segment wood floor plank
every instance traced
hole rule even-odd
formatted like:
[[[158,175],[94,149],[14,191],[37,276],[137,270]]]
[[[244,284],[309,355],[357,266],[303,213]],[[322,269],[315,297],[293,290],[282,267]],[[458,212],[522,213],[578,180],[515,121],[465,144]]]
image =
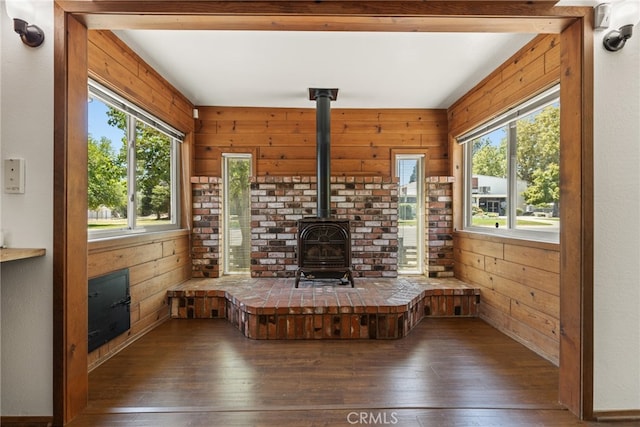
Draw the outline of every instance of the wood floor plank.
[[[223,319],[169,320],[90,373],[89,404],[87,410],[71,423],[71,427],[92,426],[249,426],[351,425],[355,417],[368,417],[369,425],[391,423],[404,426],[491,425],[584,425],[557,403],[558,368],[480,320],[472,318],[436,319],[424,319],[407,337],[397,340],[299,340],[261,341],[248,339]]]

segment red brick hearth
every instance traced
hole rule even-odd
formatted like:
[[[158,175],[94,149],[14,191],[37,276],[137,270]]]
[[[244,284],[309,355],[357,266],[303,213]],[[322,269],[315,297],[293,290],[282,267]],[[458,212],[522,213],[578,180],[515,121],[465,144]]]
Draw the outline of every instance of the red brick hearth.
[[[255,339],[387,339],[404,337],[424,316],[476,316],[479,291],[454,278],[429,278],[422,276],[411,276],[395,278],[356,278],[354,287],[340,285],[334,280],[301,281],[298,288],[294,287],[294,278],[254,278],[243,276],[227,276],[217,279],[193,279],[168,292],[172,318],[226,318],[246,336]]]

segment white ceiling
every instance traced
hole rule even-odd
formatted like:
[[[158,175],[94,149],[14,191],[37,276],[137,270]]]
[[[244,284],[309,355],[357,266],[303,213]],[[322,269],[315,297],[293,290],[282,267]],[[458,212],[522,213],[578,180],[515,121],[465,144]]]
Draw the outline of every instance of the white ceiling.
[[[117,30],[117,35],[197,106],[302,107],[315,107],[308,97],[308,87],[339,88],[338,100],[331,104],[335,108],[446,108],[533,38],[536,34],[461,33],[299,32],[295,31],[195,31]],[[572,1],[559,1],[560,5],[593,5],[593,1]]]

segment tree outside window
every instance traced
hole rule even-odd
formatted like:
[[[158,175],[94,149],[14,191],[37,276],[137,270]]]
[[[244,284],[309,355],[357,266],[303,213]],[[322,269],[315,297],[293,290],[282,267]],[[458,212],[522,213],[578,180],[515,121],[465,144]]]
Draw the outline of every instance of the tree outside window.
[[[92,96],[89,102],[88,169],[88,225],[90,233],[113,233],[172,227],[177,227],[173,212],[175,211],[176,175],[175,171],[177,161],[174,147],[176,140],[158,129],[109,104],[98,97]]]
[[[469,160],[467,185],[467,226],[501,230],[519,230],[559,233],[560,187],[560,109],[559,100],[556,96],[539,107],[526,109],[524,114],[511,112],[504,121],[495,120],[486,132],[478,131],[468,143],[465,154]]]

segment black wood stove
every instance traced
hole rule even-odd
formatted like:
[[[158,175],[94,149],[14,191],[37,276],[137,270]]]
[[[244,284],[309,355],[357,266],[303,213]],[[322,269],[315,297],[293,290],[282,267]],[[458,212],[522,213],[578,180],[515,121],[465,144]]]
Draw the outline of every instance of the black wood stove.
[[[340,279],[342,283],[349,282],[353,288],[354,284],[351,268],[351,245],[349,221],[331,218],[330,199],[331,194],[330,183],[330,102],[337,98],[338,89],[323,89],[309,88],[309,98],[316,101],[317,165],[317,212],[316,217],[304,218],[298,221],[298,242],[297,253],[298,267],[296,274],[295,287],[298,287],[301,277],[308,279]]]

